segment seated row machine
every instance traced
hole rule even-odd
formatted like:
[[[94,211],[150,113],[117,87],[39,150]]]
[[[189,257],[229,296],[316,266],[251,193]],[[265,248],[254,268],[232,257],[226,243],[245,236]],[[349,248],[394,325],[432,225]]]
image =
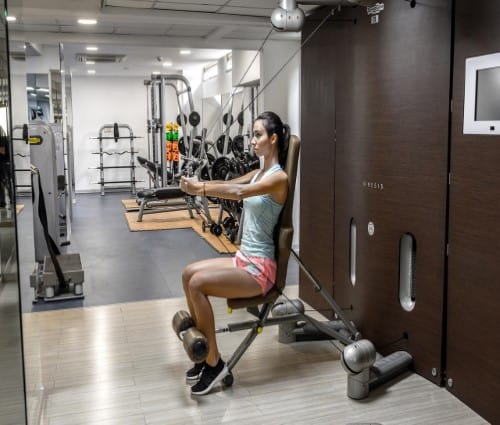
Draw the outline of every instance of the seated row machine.
[[[291,248],[293,236],[292,211],[300,143],[298,137],[291,136],[285,170],[289,180],[289,194],[278,223],[279,229],[277,241],[277,270],[276,283],[271,291],[264,296],[241,299],[227,299],[229,310],[244,308],[256,318],[242,322],[229,324],[225,327],[216,329],[217,333],[250,330],[227,362],[229,373],[223,380],[224,385],[231,386],[233,382],[232,370],[257,336],[265,326],[279,325],[279,342],[292,342],[301,338],[311,340],[307,332],[321,339],[329,338],[337,341],[342,348],[341,363],[348,375],[347,396],[354,399],[363,399],[369,395],[370,390],[384,383],[407,370],[412,365],[412,357],[408,352],[398,351],[386,357],[379,355],[370,340],[363,339],[360,333],[346,317],[331,295],[326,292],[305,267],[300,259]],[[326,322],[320,321],[304,313],[304,307],[300,300],[278,300],[285,286],[288,262],[291,253],[317,290],[327,301],[334,311],[337,320]],[[208,351],[207,343],[202,333],[194,328],[189,313],[182,311],[175,314],[172,323],[174,330],[183,341],[185,350],[194,362],[203,361]]]

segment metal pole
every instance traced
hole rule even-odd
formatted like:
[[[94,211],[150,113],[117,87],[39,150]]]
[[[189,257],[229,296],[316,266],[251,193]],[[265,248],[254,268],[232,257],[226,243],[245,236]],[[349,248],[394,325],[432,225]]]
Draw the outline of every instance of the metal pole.
[[[165,143],[166,137],[165,127],[167,119],[166,112],[164,107],[165,97],[165,79],[162,74],[160,78],[161,83],[160,86],[159,95],[160,127],[160,143],[161,149],[160,149],[162,161],[161,160],[162,172],[162,186],[165,187],[168,185],[167,171],[166,156],[166,147]]]

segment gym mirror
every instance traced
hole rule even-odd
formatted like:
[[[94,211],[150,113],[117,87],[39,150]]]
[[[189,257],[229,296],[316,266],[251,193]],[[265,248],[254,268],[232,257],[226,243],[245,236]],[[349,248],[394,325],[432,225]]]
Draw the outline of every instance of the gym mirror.
[[[50,105],[49,74],[31,73],[27,73],[26,78],[26,84],[28,108],[28,120],[31,122],[37,120],[41,120],[49,123],[51,114]]]
[[[12,160],[12,147],[9,134],[10,122],[9,72],[7,54],[6,27],[4,13],[0,18],[0,384],[0,408],[2,424],[26,424],[26,414],[21,325],[16,232],[16,209]],[[5,11],[5,0],[0,0],[0,4]]]

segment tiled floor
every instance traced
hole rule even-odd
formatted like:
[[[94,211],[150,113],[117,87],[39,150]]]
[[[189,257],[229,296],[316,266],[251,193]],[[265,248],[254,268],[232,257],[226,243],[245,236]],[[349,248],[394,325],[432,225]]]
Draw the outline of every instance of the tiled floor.
[[[234,369],[234,385],[203,397],[192,397],[184,379],[184,372],[190,365],[181,343],[171,329],[171,318],[178,309],[185,308],[185,300],[178,298],[24,314],[26,360],[30,425],[142,425],[238,423],[243,424],[347,424],[351,423],[471,425],[487,423],[447,391],[414,374],[409,373],[373,391],[367,399],[355,402],[346,396],[346,374],[341,366],[337,349],[328,341],[282,344],[277,341],[278,328],[274,327],[265,328]],[[246,311],[236,311],[230,316],[225,311],[225,300],[214,299],[214,309],[218,326],[249,319]],[[220,334],[218,339],[223,357],[227,359],[244,336],[245,332]],[[289,296],[296,296],[297,285],[288,289]]]
[[[80,252],[85,273],[85,300],[32,305],[33,294],[27,281],[33,264],[33,240],[29,200],[19,220],[19,240],[29,425],[126,425],[213,424],[237,421],[242,424],[348,424],[352,423],[409,424],[482,424],[487,423],[447,391],[414,374],[409,373],[373,391],[367,399],[355,402],[346,396],[346,375],[340,364],[338,350],[328,341],[282,344],[277,341],[277,327],[265,328],[234,369],[234,385],[201,398],[192,398],[184,380],[184,373],[190,364],[180,342],[171,329],[171,319],[177,310],[186,308],[180,282],[181,270],[190,262],[219,255],[191,230],[177,230],[129,233],[120,200],[128,194],[99,195],[79,195],[74,217],[71,252]],[[214,309],[217,325],[249,319],[248,312],[236,311],[232,316],[226,315],[225,301],[214,299]],[[228,358],[243,337],[245,332],[224,333],[218,337],[223,358]],[[287,290],[289,296],[297,297],[297,269],[291,260]]]

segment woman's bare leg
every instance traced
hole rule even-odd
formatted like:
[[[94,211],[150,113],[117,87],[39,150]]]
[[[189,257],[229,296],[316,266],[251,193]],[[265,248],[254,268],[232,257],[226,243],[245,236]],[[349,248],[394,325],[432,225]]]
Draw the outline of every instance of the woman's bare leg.
[[[259,284],[246,271],[232,267],[230,268],[222,268],[202,269],[192,275],[188,284],[191,304],[196,318],[197,328],[206,336],[209,348],[209,352],[206,361],[210,366],[215,366],[220,357],[215,334],[215,325],[213,311],[208,296],[212,296],[224,298],[247,298],[263,294]]]
[[[182,281],[184,290],[186,297],[187,302],[190,313],[195,323],[198,323],[195,311],[192,304],[190,291],[189,282],[192,276],[196,273],[200,271],[208,271],[220,269],[225,269],[233,267],[233,261],[232,257],[225,257],[223,258],[215,258],[203,260],[196,262],[187,265],[183,271],[182,276]]]

